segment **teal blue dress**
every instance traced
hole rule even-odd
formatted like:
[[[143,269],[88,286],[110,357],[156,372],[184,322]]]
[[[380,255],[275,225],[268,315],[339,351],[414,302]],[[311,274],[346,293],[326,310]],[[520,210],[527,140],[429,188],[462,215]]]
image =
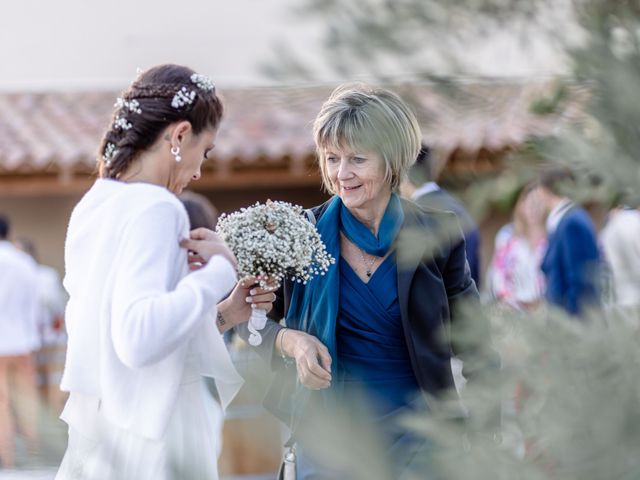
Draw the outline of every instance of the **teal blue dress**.
[[[412,368],[402,325],[397,286],[397,270],[394,255],[389,255],[372,275],[368,283],[364,283],[344,259],[340,258],[340,297],[338,318],[336,327],[338,374],[346,396],[352,393],[363,395],[368,402],[372,421],[382,421],[411,406],[419,395],[419,387]]]

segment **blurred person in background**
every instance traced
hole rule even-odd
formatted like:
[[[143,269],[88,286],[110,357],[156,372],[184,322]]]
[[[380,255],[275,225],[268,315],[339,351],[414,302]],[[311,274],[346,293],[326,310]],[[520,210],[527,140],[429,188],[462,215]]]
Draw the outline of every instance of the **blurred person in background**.
[[[496,235],[494,252],[487,276],[488,286],[495,299],[518,310],[531,310],[538,306],[544,297],[545,288],[544,275],[540,269],[545,252],[547,243],[545,221],[545,212],[538,197],[537,184],[530,184],[523,187],[517,196],[512,222],[502,227]]]
[[[179,197],[187,212],[192,230],[193,229],[200,228],[206,228],[211,230],[215,230],[219,214],[217,209],[206,196],[190,191],[184,191]]]
[[[64,362],[67,339],[66,331],[64,325],[64,311],[67,300],[67,296],[58,273],[55,268],[39,263],[38,257],[34,243],[26,238],[18,238],[14,243],[21,250],[30,255],[36,263],[38,278],[38,291],[40,303],[40,336],[42,345],[36,356],[38,376],[38,384],[45,400],[59,415],[66,400],[66,394],[59,389]]]
[[[546,227],[548,238],[548,246],[541,266],[546,282],[546,298],[550,303],[563,309],[568,313],[578,318],[582,316],[587,307],[599,306],[601,301],[601,257],[595,228],[592,220],[586,210],[575,203],[570,197],[576,191],[576,179],[574,173],[563,167],[547,168],[540,176],[539,198],[546,214]]]
[[[629,312],[627,316],[638,327],[638,313],[640,309],[640,210],[636,208],[615,208],[610,212],[608,220],[601,234],[601,240],[612,276],[613,288],[613,304]]]
[[[426,412],[427,396],[452,391],[454,384],[450,361],[453,350],[466,356],[442,334],[444,330],[461,324],[459,306],[466,301],[477,302],[478,293],[467,266],[463,234],[447,230],[456,221],[454,213],[424,209],[397,196],[399,185],[420,150],[421,133],[415,115],[394,92],[364,85],[345,85],[337,88],[323,105],[314,123],[314,136],[324,187],[335,196],[311,211],[328,252],[337,260],[326,274],[305,284],[285,284],[275,305],[273,319],[285,318],[285,327],[272,320],[265,327],[259,352],[270,365],[282,367],[267,396],[266,407],[292,427],[299,460],[298,479],[349,479],[354,465],[337,464],[333,455],[323,458],[317,454],[329,445],[342,451],[357,450],[359,455],[349,455],[350,461],[376,470],[379,479],[385,473],[377,468],[391,468],[389,479],[411,472],[428,478],[430,466],[417,466],[412,462],[428,462],[428,442],[396,423],[405,414]],[[418,251],[410,253],[396,244],[407,233],[425,240]],[[478,315],[475,324],[479,341],[488,339],[488,327]],[[295,390],[291,414],[291,392],[282,386],[297,377],[299,383]],[[354,432],[365,425],[376,433],[354,437]],[[380,442],[385,455],[380,455],[370,442]],[[438,244],[428,248],[430,234],[438,237]],[[238,326],[242,336],[248,336],[244,325]]]
[[[480,251],[481,243],[479,230],[475,222],[461,201],[442,188],[436,183],[435,178],[433,161],[429,147],[423,144],[415,162],[410,168],[406,179],[401,186],[401,191],[404,197],[411,199],[422,206],[439,210],[450,211],[456,214],[457,220],[449,226],[449,230],[457,233],[461,225],[464,236],[466,256],[471,272],[471,276],[475,282],[478,289],[480,288],[481,272]]]
[[[190,231],[187,213],[177,197],[190,182],[200,177],[202,163],[213,148],[224,108],[210,79],[184,66],[160,65],[141,72],[116,101],[115,110],[99,149],[99,177],[72,211],[66,238],[64,285],[70,295],[65,314],[69,342],[61,388],[70,394],[61,417],[69,426],[68,447],[55,479],[177,480],[190,478],[217,479],[217,437],[212,426],[217,409],[201,378],[206,375],[215,378],[222,403],[226,406],[243,382],[233,367],[221,333],[250,317],[252,304],[269,311],[274,293],[236,281],[235,257],[215,233],[205,229]],[[190,272],[189,262],[198,262],[202,267]]]
[[[487,284],[492,295],[499,305],[505,305],[518,311],[531,311],[537,308],[544,299],[545,289],[544,275],[540,269],[546,249],[547,239],[545,221],[545,212],[538,197],[538,183],[530,183],[521,188],[517,194],[511,222],[501,228],[496,235],[494,253],[487,274]],[[514,366],[521,364],[526,357],[522,346],[517,337],[512,335],[513,329],[509,328],[502,340],[502,369],[507,371]],[[531,395],[524,382],[518,382],[514,387],[512,395],[503,405],[503,418],[507,418],[515,412],[521,411],[523,401]],[[531,450],[531,440],[522,441],[523,454],[529,455]],[[511,321],[516,317],[509,315],[496,317],[497,319],[506,318]]]
[[[38,448],[38,434],[37,430],[38,404],[34,353],[40,348],[39,321],[40,310],[37,267],[31,257],[17,248],[9,241],[10,225],[8,218],[0,215],[0,464],[4,467],[13,467],[15,463],[15,435],[18,430],[23,434],[32,453]]]

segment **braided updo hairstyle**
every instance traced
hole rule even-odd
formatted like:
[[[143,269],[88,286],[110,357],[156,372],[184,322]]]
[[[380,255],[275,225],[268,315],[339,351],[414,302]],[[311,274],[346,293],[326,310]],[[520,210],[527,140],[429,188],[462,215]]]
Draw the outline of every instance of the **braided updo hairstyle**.
[[[209,128],[214,129],[218,127],[223,113],[223,106],[212,85],[193,80],[193,76],[200,77],[192,70],[183,66],[166,64],[153,67],[143,72],[118,99],[111,123],[99,147],[98,163],[99,177],[116,179],[123,173],[137,156],[155,143],[164,129],[173,122],[186,121],[190,122],[194,136]],[[180,97],[185,101],[176,100],[176,95],[180,90],[184,94]]]

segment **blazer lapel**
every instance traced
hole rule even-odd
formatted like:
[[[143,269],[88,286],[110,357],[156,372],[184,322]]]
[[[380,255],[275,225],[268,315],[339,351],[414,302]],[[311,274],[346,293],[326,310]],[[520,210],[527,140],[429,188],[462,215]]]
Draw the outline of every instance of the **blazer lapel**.
[[[401,316],[407,322],[409,318],[408,305],[410,287],[417,268],[426,256],[429,249],[435,247],[434,235],[429,235],[429,230],[419,218],[415,207],[408,202],[403,202],[403,207],[405,215],[405,219],[396,241],[397,276],[398,286],[398,297],[401,310]],[[428,223],[433,225],[433,221],[427,217]]]

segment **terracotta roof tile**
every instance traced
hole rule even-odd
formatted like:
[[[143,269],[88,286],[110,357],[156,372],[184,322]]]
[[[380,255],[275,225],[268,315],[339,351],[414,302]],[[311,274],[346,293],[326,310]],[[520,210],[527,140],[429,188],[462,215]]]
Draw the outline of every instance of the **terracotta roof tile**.
[[[520,144],[532,136],[553,134],[559,123],[575,121],[581,114],[580,101],[570,100],[557,114],[540,117],[530,111],[531,102],[540,95],[549,94],[551,84],[518,85],[475,84],[458,86],[451,97],[433,86],[401,86],[396,90],[415,104],[426,141],[435,148],[448,153],[456,149],[473,152],[483,148],[495,150]],[[0,172],[25,171],[40,171],[51,167],[62,170],[72,170],[77,167],[93,168],[96,150],[103,131],[110,119],[117,91],[100,92],[0,94]],[[304,161],[315,151],[311,131],[313,119],[332,89],[328,87],[283,88],[230,89],[222,92],[226,113],[219,134],[214,161],[223,165],[238,161],[249,166],[257,161],[280,162],[287,156],[295,163]]]

